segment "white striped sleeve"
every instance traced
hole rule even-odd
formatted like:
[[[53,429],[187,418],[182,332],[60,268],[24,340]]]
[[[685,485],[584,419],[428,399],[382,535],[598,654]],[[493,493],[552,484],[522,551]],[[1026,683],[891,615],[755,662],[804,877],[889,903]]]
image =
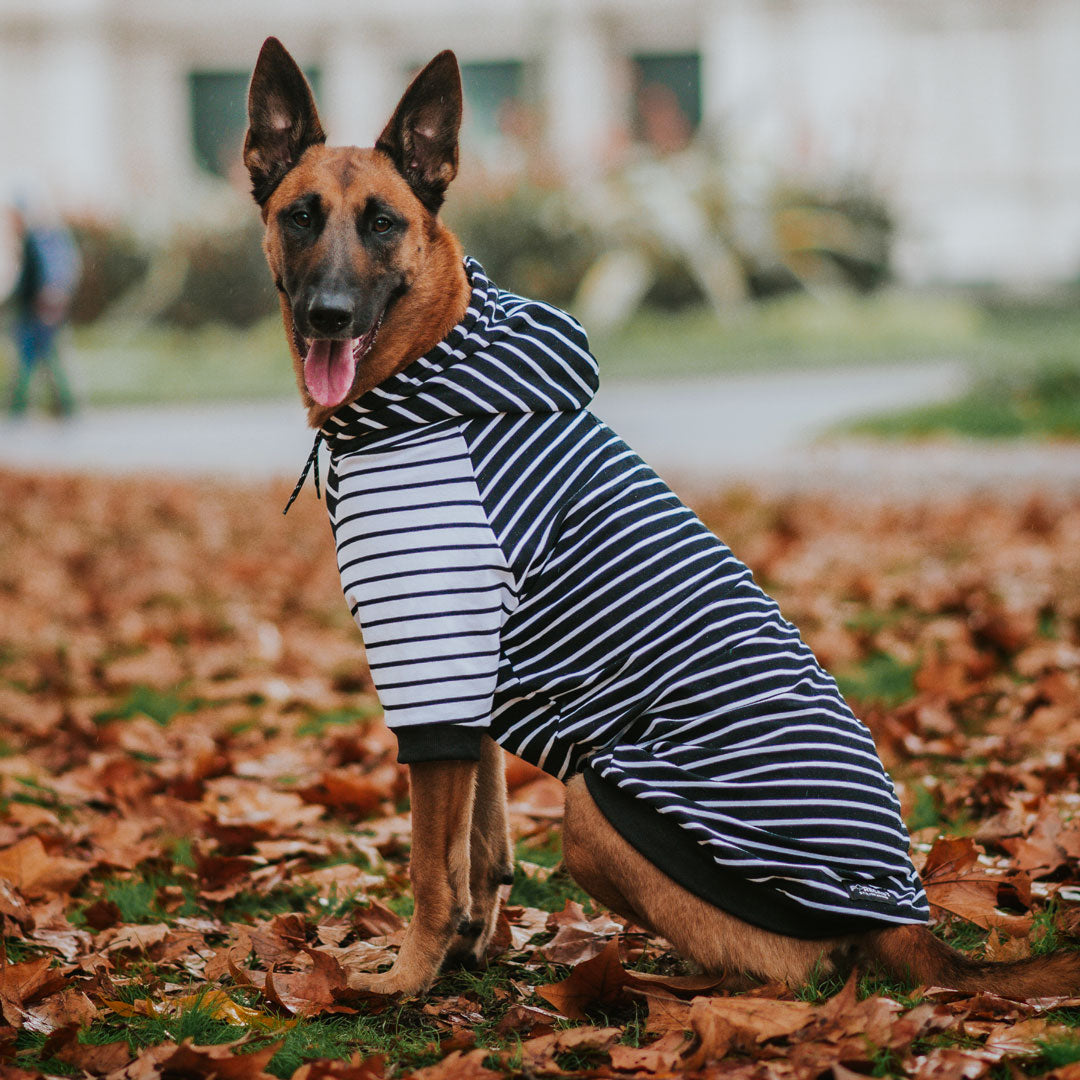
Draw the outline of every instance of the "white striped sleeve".
[[[408,444],[339,457],[334,462],[329,498],[344,594],[363,635],[370,668],[388,724],[399,739],[399,760],[404,762],[478,757],[482,734],[488,729],[499,663],[501,626],[517,604],[515,583],[483,509],[465,442],[456,427],[442,428]]]

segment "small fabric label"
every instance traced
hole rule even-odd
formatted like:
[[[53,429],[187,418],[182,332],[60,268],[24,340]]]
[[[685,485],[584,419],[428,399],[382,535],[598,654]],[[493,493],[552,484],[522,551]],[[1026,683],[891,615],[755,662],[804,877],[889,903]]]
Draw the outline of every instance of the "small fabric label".
[[[854,884],[849,887],[849,892],[854,898],[869,899],[884,902],[888,902],[892,899],[889,893],[885,890],[876,886],[861,884]]]

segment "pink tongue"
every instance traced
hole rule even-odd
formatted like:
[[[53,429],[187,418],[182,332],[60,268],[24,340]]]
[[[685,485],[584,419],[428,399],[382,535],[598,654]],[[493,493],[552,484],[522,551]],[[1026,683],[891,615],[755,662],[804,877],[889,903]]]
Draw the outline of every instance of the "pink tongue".
[[[304,364],[304,382],[311,396],[319,405],[333,406],[342,402],[349,393],[355,378],[356,363],[354,349],[358,342],[354,340],[337,340],[317,339],[311,342]]]

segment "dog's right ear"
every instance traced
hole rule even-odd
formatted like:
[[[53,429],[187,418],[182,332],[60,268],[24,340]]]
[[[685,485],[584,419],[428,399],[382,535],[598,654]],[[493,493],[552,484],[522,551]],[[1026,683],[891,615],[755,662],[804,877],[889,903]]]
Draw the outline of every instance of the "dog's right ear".
[[[255,67],[248,95],[249,127],[245,138],[243,158],[251,178],[253,198],[263,207],[282,179],[309,146],[324,143],[326,138],[317,113],[312,92],[300,68],[278,40],[271,36],[264,42]]]

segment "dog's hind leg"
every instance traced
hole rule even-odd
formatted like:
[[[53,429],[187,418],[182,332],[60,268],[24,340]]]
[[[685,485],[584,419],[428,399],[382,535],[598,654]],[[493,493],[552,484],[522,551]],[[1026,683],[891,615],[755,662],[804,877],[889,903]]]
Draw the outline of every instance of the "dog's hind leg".
[[[481,756],[477,773],[469,843],[471,908],[468,923],[450,949],[446,962],[474,966],[480,962],[494,931],[499,909],[499,889],[513,883],[513,859],[508,823],[504,752],[491,738],[485,736],[481,748]]]
[[[830,953],[841,943],[833,941],[805,941],[756,928],[695,896],[666,875],[622,838],[596,805],[580,775],[568,783],[563,831],[563,849],[566,868],[583,889],[611,910],[668,939],[681,955],[701,965],[706,971],[719,974],[748,974],[760,979],[781,981],[794,985],[805,982],[819,964],[828,965]]]

